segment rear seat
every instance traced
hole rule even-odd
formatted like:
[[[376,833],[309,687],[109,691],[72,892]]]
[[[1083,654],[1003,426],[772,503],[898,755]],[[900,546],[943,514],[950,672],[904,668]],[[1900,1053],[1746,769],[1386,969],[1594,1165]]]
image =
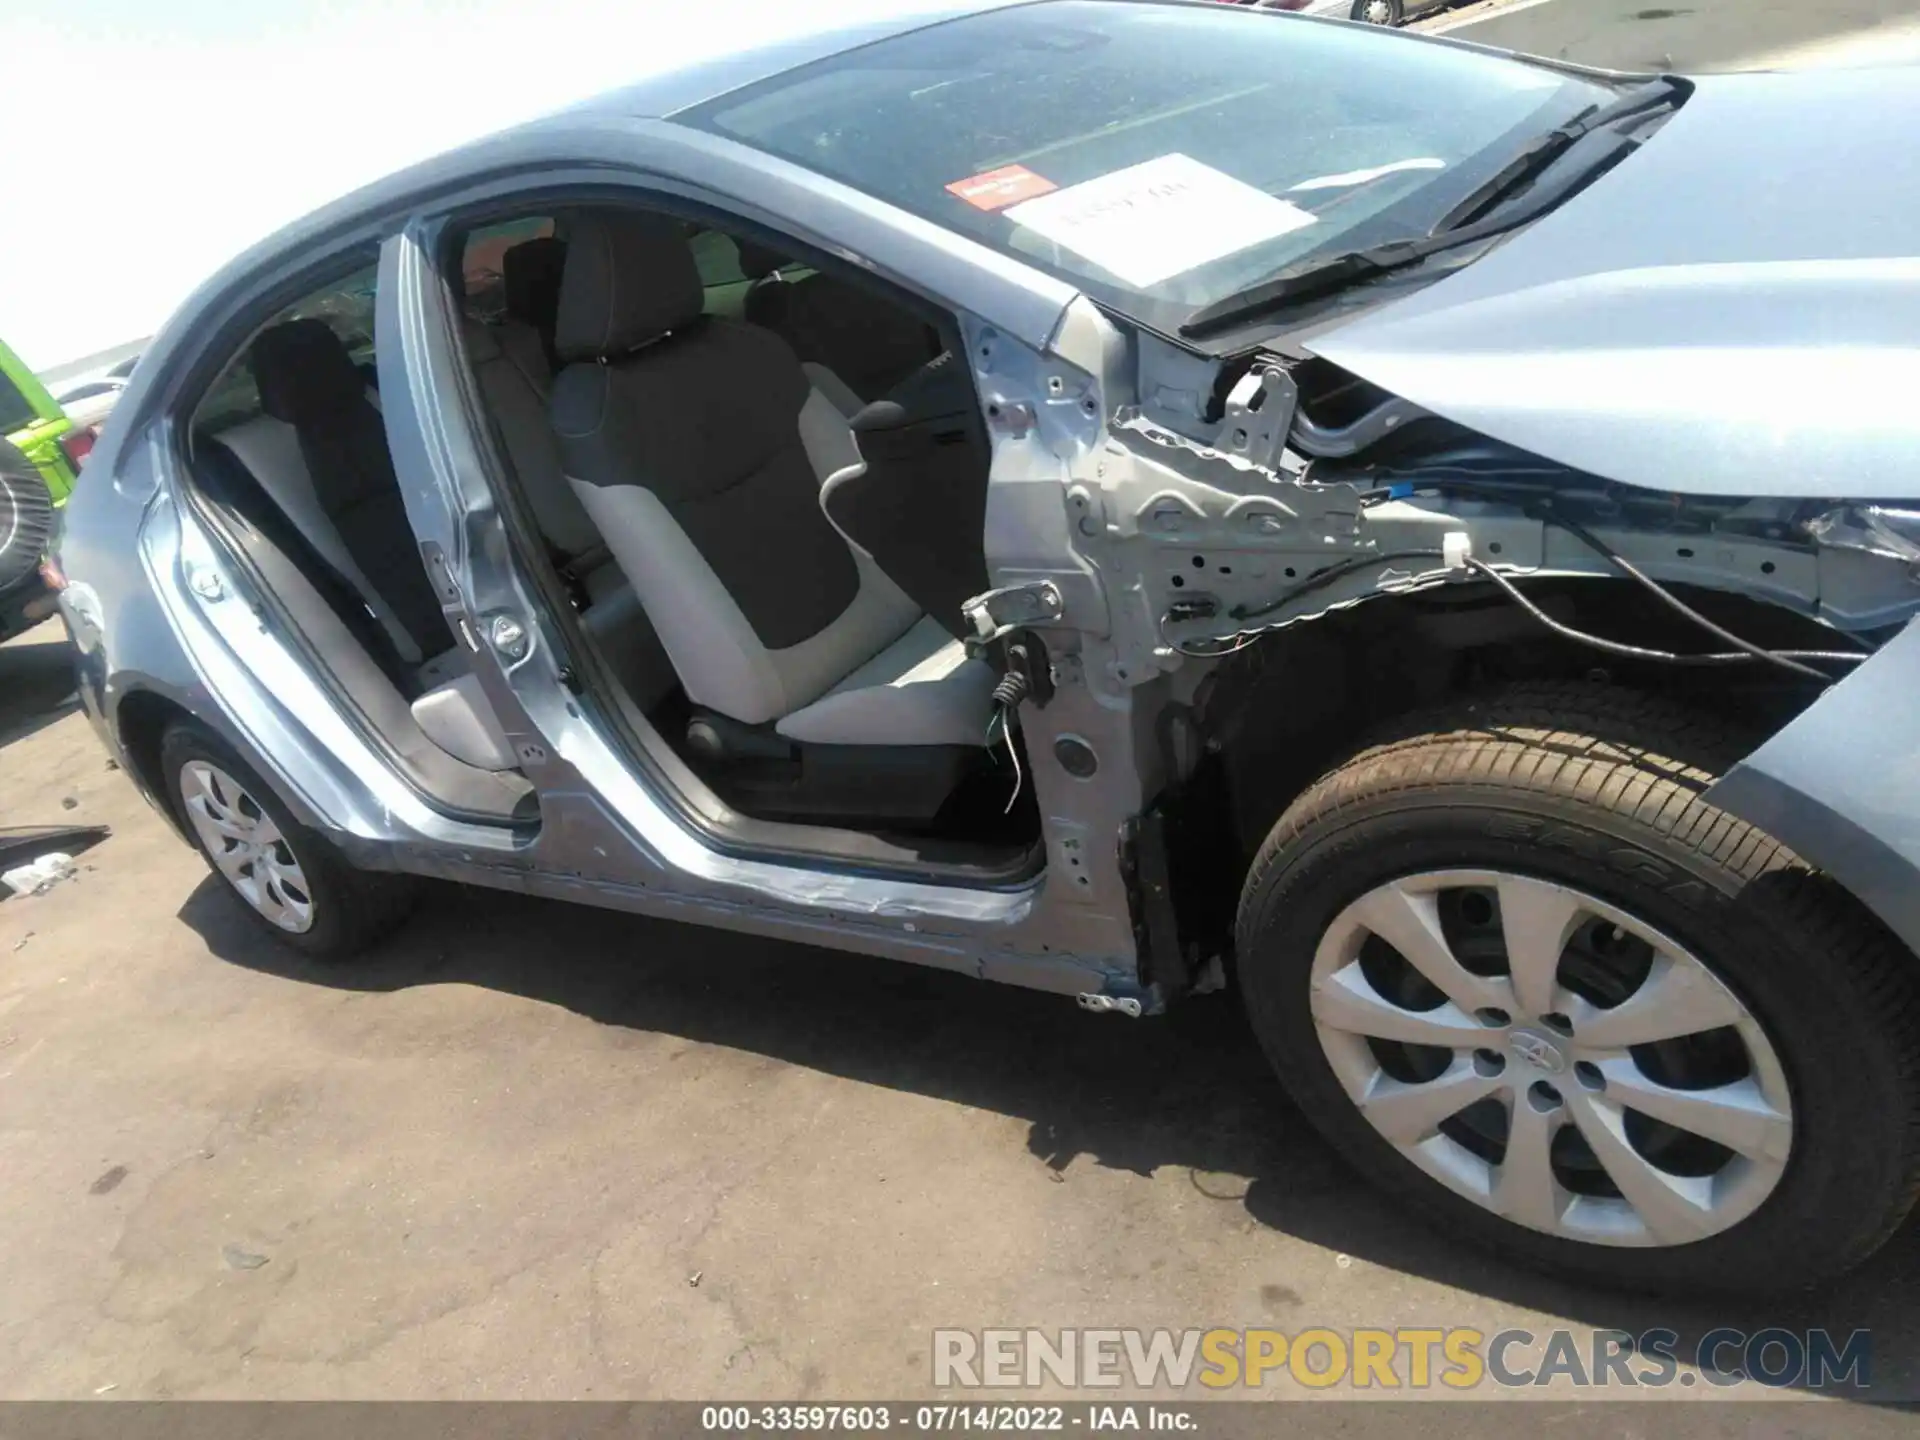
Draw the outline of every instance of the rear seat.
[[[755,242],[742,241],[737,245],[741,272],[755,282],[744,297],[743,319],[778,334],[790,344],[815,386],[849,417],[865,404],[879,398],[944,350],[937,331],[892,301],[861,287],[818,272],[790,280],[781,272],[793,262]]]
[[[412,648],[421,658],[439,655],[455,643],[439,600],[425,572],[393,468],[381,414],[368,397],[366,383],[343,342],[322,319],[297,319],[273,326],[255,338],[248,356],[264,414],[293,428],[307,488],[314,501],[313,523],[331,528],[330,546],[349,555],[361,577],[360,585],[376,594]]]
[[[411,668],[426,660],[418,640],[403,626],[384,597],[367,578],[323,510],[309,474],[294,427],[271,416],[263,415],[219,432],[217,438],[307,539],[320,558],[350,587],[376,620],[393,652]]]
[[[501,258],[507,315],[497,322],[467,321],[469,357],[523,493],[560,569],[583,599],[581,619],[635,705],[644,712],[653,709],[677,684],[677,677],[633,590],[568,483],[547,414],[554,327],[565,244],[557,239],[539,238],[511,247]]]
[[[516,761],[457,644],[424,569],[387,448],[384,425],[345,346],[323,321],[305,318],[276,325],[256,337],[248,358],[265,413],[210,438],[238,464],[305,541],[313,556],[374,619],[388,652],[382,666],[409,701],[414,720],[436,746],[471,766],[494,771],[513,769]]]

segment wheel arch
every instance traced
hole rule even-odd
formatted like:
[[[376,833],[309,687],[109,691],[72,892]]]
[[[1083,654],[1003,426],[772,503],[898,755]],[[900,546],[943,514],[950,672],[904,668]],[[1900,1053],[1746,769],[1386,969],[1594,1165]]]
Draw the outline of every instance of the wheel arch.
[[[1462,584],[1422,595],[1384,596],[1275,630],[1215,665],[1196,687],[1189,715],[1202,757],[1189,779],[1161,798],[1165,814],[1188,834],[1224,829],[1232,838],[1231,849],[1215,849],[1210,865],[1231,864],[1237,887],[1272,822],[1313,783],[1402,720],[1474,694],[1521,681],[1595,679],[1665,696],[1728,721],[1745,736],[1749,751],[1760,747],[1819,699],[1818,687],[1766,666],[1703,670],[1616,659],[1547,631],[1488,584]],[[1645,591],[1623,578],[1596,577],[1540,582],[1527,593],[1558,619],[1582,630],[1640,645],[1682,652],[1701,647],[1701,633],[1650,601]],[[1830,632],[1798,612],[1763,600],[1690,588],[1687,602],[1745,636],[1772,648],[1830,647]],[[1209,879],[1195,880],[1190,870],[1174,874],[1176,902],[1191,919],[1182,930],[1205,929],[1207,912],[1219,905],[1221,886]]]
[[[1920,775],[1911,760],[1920,750],[1920,719],[1912,703],[1916,673],[1920,671],[1920,626],[1910,624],[1873,659],[1809,706],[1726,773],[1707,794],[1713,804],[1769,832],[1849,890],[1916,955],[1920,957],[1920,837],[1913,820],[1920,811]]]
[[[169,728],[180,722],[202,723],[186,705],[153,690],[136,689],[124,695],[114,710],[114,726],[128,775],[152,806],[167,820],[181,839],[191,842],[183,819],[173,801],[161,762],[162,739]]]

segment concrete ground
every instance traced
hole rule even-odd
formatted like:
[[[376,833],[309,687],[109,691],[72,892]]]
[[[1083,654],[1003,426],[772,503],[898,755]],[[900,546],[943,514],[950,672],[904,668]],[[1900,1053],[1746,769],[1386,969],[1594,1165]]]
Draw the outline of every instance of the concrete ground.
[[[62,637],[45,627],[0,649],[0,785],[8,825],[93,821],[114,827],[71,882],[0,903],[0,1397],[910,1397],[930,1390],[929,1332],[940,1326],[1430,1326],[1675,1328],[1691,1339],[1713,1324],[1873,1327],[1876,1396],[1920,1392],[1920,1232],[1904,1233],[1870,1270],[1822,1301],[1749,1308],[1629,1300],[1571,1290],[1482,1259],[1382,1202],[1337,1162],[1278,1091],[1230,1004],[1210,998],[1155,1022],[1088,1016],[1059,999],[890,964],[476,890],[435,888],[405,930],[364,963],[332,970],[304,963],[252,929],[223,888],[115,771],[69,700]]]

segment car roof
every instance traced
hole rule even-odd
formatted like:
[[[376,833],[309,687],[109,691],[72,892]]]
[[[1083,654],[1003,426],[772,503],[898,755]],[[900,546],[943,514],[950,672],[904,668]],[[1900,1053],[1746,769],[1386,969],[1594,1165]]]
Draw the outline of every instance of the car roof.
[[[596,117],[661,120],[700,104],[817,61],[918,30],[981,13],[1039,3],[1046,0],[927,0],[926,4],[891,15],[866,19],[854,24],[829,24],[775,42],[688,64],[585,99],[548,114],[488,133],[347,193],[272,236],[248,255],[288,247],[357,213],[369,215],[471,169],[468,157],[516,136],[571,118]]]
[[[199,301],[282,254],[302,249],[316,237],[403,205],[414,196],[474,171],[481,155],[522,134],[584,116],[660,121],[704,102],[814,62],[921,29],[991,11],[1039,3],[1043,0],[929,0],[917,8],[852,24],[827,25],[768,44],[693,63],[577,102],[560,110],[480,136],[345,193],[259,241],[211,276],[181,309],[197,309]]]
[[[682,66],[583,100],[556,112],[487,134],[343,194],[258,241],[220,267],[185,299],[146,348],[158,363],[134,373],[123,405],[139,413],[148,406],[148,382],[174,365],[174,356],[197,345],[192,335],[234,288],[328,236],[352,231],[411,202],[418,195],[468,175],[485,162],[483,156],[518,135],[582,116],[661,121],[694,106],[803,66],[907,33],[978,14],[1046,1],[1038,0],[928,0],[897,13],[849,23],[828,24],[769,43]]]

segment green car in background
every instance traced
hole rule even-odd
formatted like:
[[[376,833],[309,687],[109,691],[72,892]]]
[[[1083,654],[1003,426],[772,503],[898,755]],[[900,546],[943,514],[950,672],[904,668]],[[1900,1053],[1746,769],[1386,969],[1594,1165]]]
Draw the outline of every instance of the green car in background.
[[[54,597],[40,566],[57,508],[67,500],[74,486],[79,462],[91,446],[91,433],[77,431],[47,389],[10,348],[0,342],[0,641],[54,613]]]
[[[0,341],[0,435],[20,450],[34,465],[44,479],[54,504],[62,504],[70,493],[76,477],[78,456],[71,456],[60,442],[73,431],[71,422],[45,386],[5,343]]]

